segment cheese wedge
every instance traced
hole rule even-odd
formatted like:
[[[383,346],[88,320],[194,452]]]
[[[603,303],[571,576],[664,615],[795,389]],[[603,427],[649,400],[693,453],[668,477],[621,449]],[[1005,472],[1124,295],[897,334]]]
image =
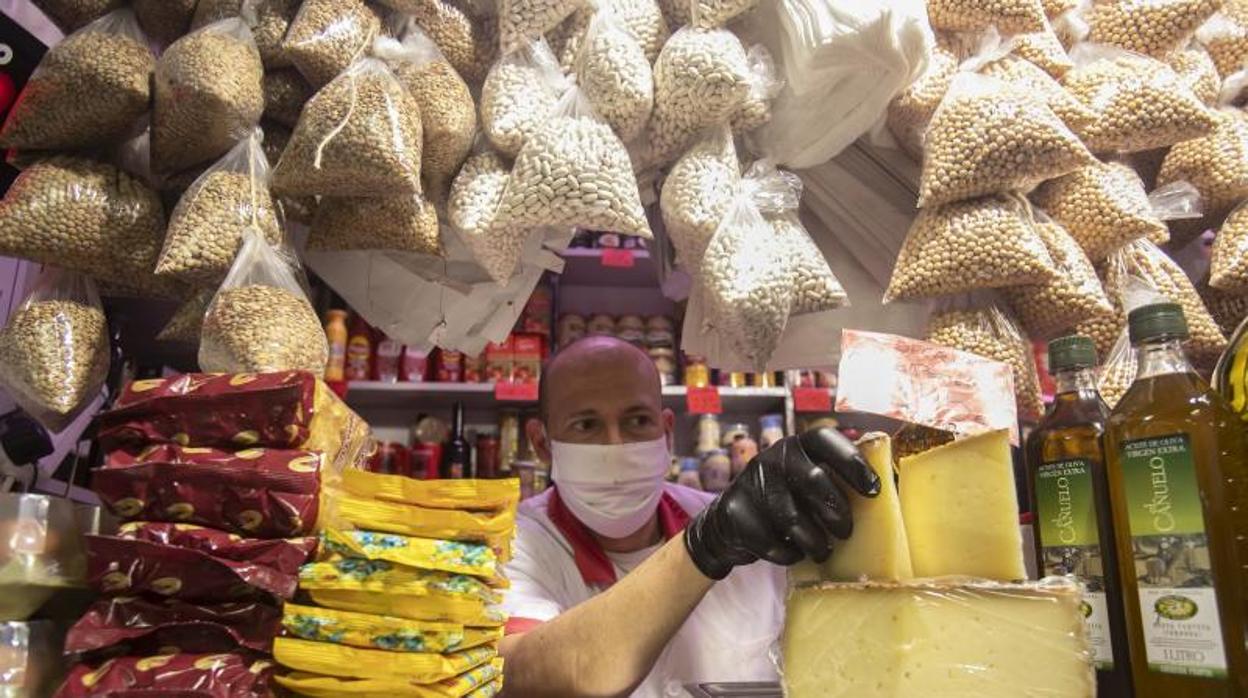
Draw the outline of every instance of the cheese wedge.
[[[849,539],[835,543],[832,557],[821,566],[823,579],[838,581],[857,581],[861,579],[896,581],[909,579],[914,576],[909,548],[894,476],[891,438],[884,433],[870,433],[858,441],[858,447],[881,481],[880,494],[874,498],[863,497],[849,490],[854,526],[853,533]]]
[[[1060,696],[1064,698],[1092,698],[1095,694],[1095,677],[1076,588],[990,583],[945,584],[926,581],[896,584],[889,583],[825,584],[795,587],[789,595],[782,646],[785,693],[786,698],[1001,698],[1005,696]]]
[[[1018,505],[1008,431],[998,430],[967,438],[900,460],[900,501],[914,574],[918,577],[963,576],[1007,581],[1027,579],[1023,554]]]

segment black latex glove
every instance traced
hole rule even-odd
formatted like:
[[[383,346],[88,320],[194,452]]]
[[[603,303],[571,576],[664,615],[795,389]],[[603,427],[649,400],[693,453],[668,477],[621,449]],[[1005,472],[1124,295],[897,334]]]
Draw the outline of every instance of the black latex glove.
[[[742,473],[684,531],[686,548],[697,567],[710,579],[724,579],[734,566],[752,563],[760,559],[783,565],[791,565],[809,556],[819,563],[828,559],[832,549],[832,537],[846,539],[853,530],[850,504],[838,480],[864,496],[875,497],[880,491],[880,480],[853,444],[836,429],[824,428],[782,439],[752,459]]]

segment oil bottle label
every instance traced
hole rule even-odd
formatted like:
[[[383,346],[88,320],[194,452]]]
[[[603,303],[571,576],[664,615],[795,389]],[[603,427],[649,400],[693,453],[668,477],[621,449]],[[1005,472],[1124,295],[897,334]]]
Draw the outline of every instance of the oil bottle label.
[[[1103,553],[1100,543],[1091,461],[1083,459],[1069,459],[1040,464],[1036,476],[1036,489],[1039,529],[1045,575],[1075,575],[1085,584],[1086,590],[1082,606],[1088,635],[1098,669],[1113,669],[1113,655],[1108,615],[1104,570]]]
[[[1134,556],[1134,565],[1123,565],[1124,573],[1136,575],[1147,662],[1151,671],[1214,678],[1226,678],[1227,667],[1209,549],[1189,435],[1179,434],[1127,441],[1122,444],[1122,470]]]

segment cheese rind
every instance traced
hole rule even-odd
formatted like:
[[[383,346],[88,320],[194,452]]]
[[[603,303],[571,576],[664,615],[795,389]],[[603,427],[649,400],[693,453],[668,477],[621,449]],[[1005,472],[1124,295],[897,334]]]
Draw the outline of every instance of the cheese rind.
[[[790,594],[782,643],[784,691],[787,698],[998,698],[1005,696],[1059,698],[1092,698],[1095,694],[1095,675],[1082,617],[1079,592],[1074,586],[1057,588],[984,582],[959,584],[924,581],[905,583],[820,584],[796,587]]]
[[[914,578],[910,551],[894,477],[891,440],[885,433],[871,433],[860,439],[857,445],[862,454],[881,480],[881,488],[878,496],[868,499],[849,490],[849,496],[854,524],[853,534],[847,540],[835,542],[832,556],[822,566],[821,572],[824,579],[838,581],[855,581],[862,579],[897,581]]]
[[[900,460],[900,501],[915,577],[967,576],[1004,581],[1027,579],[1023,554],[1013,464],[1007,430],[998,430],[967,438]]]

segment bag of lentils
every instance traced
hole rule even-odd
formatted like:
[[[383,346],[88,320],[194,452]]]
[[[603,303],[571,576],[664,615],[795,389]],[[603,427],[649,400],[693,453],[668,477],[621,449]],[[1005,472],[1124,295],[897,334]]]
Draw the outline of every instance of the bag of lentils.
[[[215,293],[216,288],[200,288],[192,297],[181,304],[155,338],[159,341],[198,345],[204,316]]]
[[[167,46],[189,31],[198,0],[131,0],[131,4],[137,16],[138,21],[144,32],[162,45]]]
[[[264,75],[263,81],[264,107],[264,117],[275,121],[289,128],[293,128],[297,123],[304,106],[314,93],[312,88],[297,70],[290,68],[268,70]]]
[[[31,0],[31,4],[38,8],[61,29],[64,34],[70,34],[113,11],[124,8],[126,4],[125,0]]]
[[[291,23],[300,7],[300,0],[198,0],[191,28],[195,30],[219,20],[237,16],[243,17],[251,29],[265,68],[270,69],[289,67],[292,63],[282,43]]]
[[[311,224],[307,249],[319,251],[359,250],[392,250],[445,257],[439,234],[438,218],[434,205],[425,200],[420,194],[389,197],[353,198],[321,197]]]

